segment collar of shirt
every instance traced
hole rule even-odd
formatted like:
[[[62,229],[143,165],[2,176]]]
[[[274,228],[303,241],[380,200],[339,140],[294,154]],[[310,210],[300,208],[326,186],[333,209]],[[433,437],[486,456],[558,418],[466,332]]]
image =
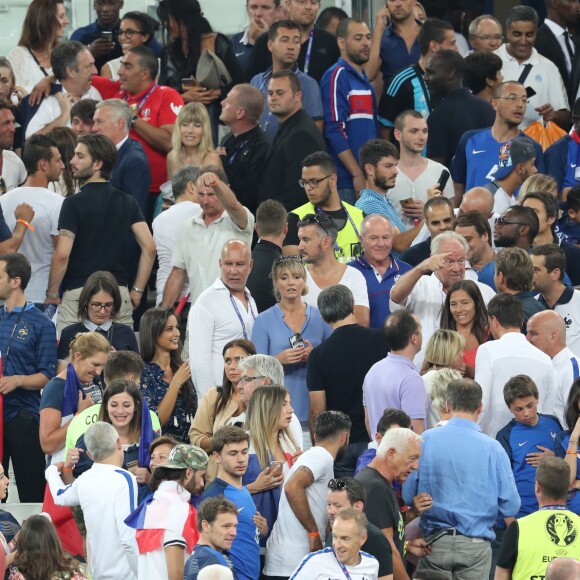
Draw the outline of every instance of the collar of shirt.
[[[19,306],[15,306],[12,311],[9,312],[5,306],[2,307],[2,318],[5,319],[9,318],[15,313],[20,313],[24,308],[24,311],[27,311],[33,308],[34,308],[34,303],[28,301],[24,307]]]
[[[553,357],[552,362],[555,367],[557,367],[568,362],[573,358],[576,358],[574,354],[568,347],[564,347],[560,352]]]
[[[240,38],[239,43],[244,45],[249,46],[250,45],[249,38],[249,28],[246,28],[242,37]]]
[[[373,270],[377,278],[381,280],[389,276],[394,272],[398,272],[400,268],[398,264],[395,259],[391,256],[389,265],[383,276],[379,273],[377,269],[367,260],[364,255],[364,254],[355,259],[365,268]]]
[[[517,59],[509,54],[507,50],[507,43],[505,43],[499,48],[495,52],[502,60],[505,64],[508,62],[517,62],[518,66],[522,66],[527,64],[536,65],[540,65],[540,59],[539,54],[535,48],[533,48],[529,59],[525,61],[520,63]]]
[[[83,324],[89,331],[93,332],[99,329],[106,332],[111,328],[114,321],[110,320],[100,325],[96,324],[87,319],[83,319]]]
[[[375,199],[384,203],[388,205],[392,205],[390,201],[387,199],[386,194],[382,194],[371,189],[367,188],[366,188],[362,190],[361,189],[360,195],[362,196],[364,194]]]
[[[401,355],[397,355],[392,352],[388,352],[387,358],[391,360],[391,361],[398,362],[407,366],[411,368],[417,372],[419,372],[417,367],[416,366],[412,361],[405,357]]]
[[[345,60],[341,58],[339,58],[337,62],[338,66],[342,66],[349,72],[350,72],[363,79],[367,82],[369,82],[366,73],[367,72],[363,69],[362,74]]]
[[[557,38],[563,34],[568,33],[567,29],[560,26],[560,25],[553,21],[548,18],[545,18],[544,21],[545,25],[550,29],[556,38]]]
[[[576,290],[572,287],[567,286],[559,298],[554,305],[554,307],[558,305],[567,304],[573,297]],[[543,296],[540,293],[538,296],[539,301],[548,309],[554,309],[549,307]]]
[[[119,142],[116,146],[117,150],[121,150],[120,149],[123,145],[129,138],[129,135],[126,136],[126,137]]]
[[[153,81],[146,89],[139,93],[135,95],[132,95],[125,91],[122,92],[124,98],[126,98],[128,103],[131,104],[134,102],[137,102],[144,97],[152,88],[155,85],[156,81]]]
[[[470,429],[476,431],[481,431],[481,427],[476,423],[467,419],[455,417],[448,420],[448,425],[453,425],[458,427]]]
[[[204,228],[208,228],[214,225],[219,223],[224,220],[227,213],[224,209],[221,215],[216,219],[209,224],[205,223],[203,215],[203,212],[192,219],[192,225],[196,225],[195,224],[203,226]]]
[[[218,277],[212,286],[213,289],[218,290],[222,290],[228,292],[228,294],[231,294],[230,291],[225,285],[222,280]],[[244,293],[250,298],[251,298],[251,294],[248,288],[244,286]]]
[[[385,30],[384,34],[391,37],[395,36],[401,38],[399,34],[398,33],[394,31],[394,23],[391,21]],[[419,20],[415,18],[415,22],[420,26],[422,26],[422,22]]]

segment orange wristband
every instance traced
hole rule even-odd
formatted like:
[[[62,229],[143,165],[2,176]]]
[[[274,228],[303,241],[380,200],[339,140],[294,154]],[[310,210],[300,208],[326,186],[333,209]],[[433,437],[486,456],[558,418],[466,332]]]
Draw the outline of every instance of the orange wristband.
[[[25,220],[23,219],[18,219],[17,222],[22,224],[31,231],[35,231],[35,227]]]
[[[308,532],[308,534],[307,534],[309,538],[314,538],[319,536],[319,531],[315,531],[317,532]]]
[[[68,468],[64,467],[62,471],[64,471],[62,472],[72,473],[73,469],[72,468]]]

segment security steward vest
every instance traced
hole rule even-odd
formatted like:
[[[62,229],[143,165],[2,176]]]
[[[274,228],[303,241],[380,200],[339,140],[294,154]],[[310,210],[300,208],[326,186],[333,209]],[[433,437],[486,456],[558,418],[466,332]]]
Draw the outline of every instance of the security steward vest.
[[[346,218],[346,222],[343,228],[339,230],[335,246],[335,255],[338,261],[343,263],[347,263],[361,254],[361,246],[359,238],[360,225],[364,216],[361,210],[347,203],[341,202],[347,214]],[[317,210],[313,204],[309,202],[290,212],[298,216],[299,221],[309,214],[316,214]]]
[[[519,529],[517,561],[512,573],[512,580],[544,580],[546,568],[553,559],[561,557],[580,559],[580,517],[569,510],[551,509],[542,509],[516,521]]]

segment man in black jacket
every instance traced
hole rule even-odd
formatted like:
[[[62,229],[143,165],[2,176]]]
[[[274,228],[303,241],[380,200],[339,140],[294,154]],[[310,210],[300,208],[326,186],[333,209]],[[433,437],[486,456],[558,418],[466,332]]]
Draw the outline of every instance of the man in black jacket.
[[[278,71],[271,76],[268,86],[268,105],[271,113],[279,119],[280,125],[266,162],[259,197],[260,201],[271,198],[280,201],[289,212],[308,201],[306,194],[299,184],[302,174],[302,161],[304,157],[316,151],[326,150],[326,144],[323,135],[311,118],[302,108],[300,84],[295,74],[290,71]]]

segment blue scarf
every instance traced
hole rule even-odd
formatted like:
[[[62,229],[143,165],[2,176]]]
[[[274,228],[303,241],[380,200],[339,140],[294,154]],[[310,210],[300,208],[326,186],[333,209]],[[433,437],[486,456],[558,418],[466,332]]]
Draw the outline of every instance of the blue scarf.
[[[72,363],[67,364],[67,371],[63,395],[62,414],[63,418],[69,415],[75,414],[78,408],[78,404],[79,390],[82,394],[83,401],[87,396],[83,389],[83,387],[73,367]]]

